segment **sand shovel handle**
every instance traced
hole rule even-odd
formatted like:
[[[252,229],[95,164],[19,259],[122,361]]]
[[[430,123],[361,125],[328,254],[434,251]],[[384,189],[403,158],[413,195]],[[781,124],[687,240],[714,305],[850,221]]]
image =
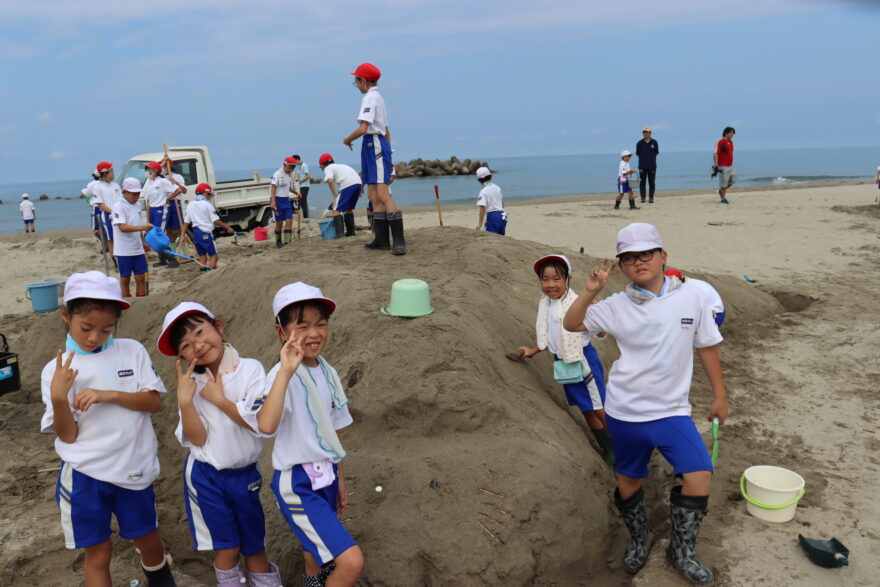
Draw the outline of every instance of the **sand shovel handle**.
[[[746,501],[762,509],[777,510],[786,508],[799,502],[805,494],[805,490],[801,489],[796,497],[787,503],[779,505],[774,505],[764,504],[755,500],[746,493],[745,486],[745,473],[743,473],[740,482],[740,490],[742,495]]]

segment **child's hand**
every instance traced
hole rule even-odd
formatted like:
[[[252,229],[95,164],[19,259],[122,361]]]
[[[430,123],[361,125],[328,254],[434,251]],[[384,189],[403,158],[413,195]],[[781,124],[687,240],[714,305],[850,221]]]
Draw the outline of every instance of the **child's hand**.
[[[526,358],[530,358],[536,354],[540,350],[536,347],[519,346],[517,351],[521,356]]]
[[[598,294],[605,286],[609,277],[613,273],[615,265],[611,263],[608,258],[604,258],[601,266],[597,268],[593,268],[585,285],[584,292],[593,295]]]
[[[339,475],[338,478],[339,481],[338,486],[337,511],[338,514],[342,514],[348,505],[348,495],[345,480],[343,475]]]
[[[201,391],[201,396],[203,397],[213,404],[219,407],[226,399],[223,389],[222,380],[211,374],[210,370],[207,371],[209,380]]]
[[[75,409],[86,413],[92,405],[99,403],[104,403],[112,401],[116,392],[105,390],[97,390],[89,388],[82,391],[75,396],[73,405]]]
[[[193,359],[185,373],[182,370],[182,364],[179,358],[176,363],[177,377],[178,375],[177,393],[178,401],[180,405],[188,404],[192,403],[197,388],[196,381],[192,378],[192,374],[196,365],[196,359]]]
[[[724,424],[729,414],[729,406],[726,399],[716,399],[712,404],[708,418],[710,422],[717,417],[720,424]]]
[[[62,351],[57,349],[56,358],[56,368],[50,384],[50,395],[53,400],[65,400],[78,374],[78,370],[70,368],[74,354],[75,353],[71,351],[66,361],[62,365]]]
[[[304,356],[304,352],[299,342],[295,338],[290,337],[281,348],[280,355],[281,368],[290,373],[294,373],[298,368],[301,363]]]

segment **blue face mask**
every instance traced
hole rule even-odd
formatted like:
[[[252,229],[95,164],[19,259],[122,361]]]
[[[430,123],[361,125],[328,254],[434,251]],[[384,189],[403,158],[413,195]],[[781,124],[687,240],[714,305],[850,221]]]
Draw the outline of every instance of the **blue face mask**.
[[[83,351],[68,332],[66,342],[66,351],[72,351],[77,355],[93,355],[101,352],[107,349],[113,344],[114,340],[112,335],[108,338],[107,342],[94,352]]]

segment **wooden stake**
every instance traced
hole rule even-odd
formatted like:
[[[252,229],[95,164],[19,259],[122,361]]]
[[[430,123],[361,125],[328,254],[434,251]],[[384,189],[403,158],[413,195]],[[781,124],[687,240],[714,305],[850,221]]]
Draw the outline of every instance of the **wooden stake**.
[[[439,223],[442,228],[443,224],[442,212],[439,193],[439,186],[435,184],[434,188],[435,192],[437,206],[438,212]]]

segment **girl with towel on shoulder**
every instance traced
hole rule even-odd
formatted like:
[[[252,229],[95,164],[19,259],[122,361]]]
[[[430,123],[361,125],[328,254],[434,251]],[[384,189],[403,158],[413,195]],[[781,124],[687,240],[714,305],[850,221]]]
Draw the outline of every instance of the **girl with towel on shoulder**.
[[[562,326],[562,320],[567,310],[578,296],[570,287],[571,264],[565,255],[547,255],[537,260],[533,267],[538,277],[543,295],[539,303],[536,325],[537,347],[520,346],[517,351],[521,357],[530,358],[546,348],[554,355],[554,378],[563,385],[568,404],[579,408],[583,413],[587,424],[598,442],[603,459],[608,464],[613,466],[615,461],[614,453],[605,425],[604,401],[605,395],[604,370],[596,350],[590,343],[590,337],[582,333],[566,331]]]
[[[272,484],[282,515],[302,544],[305,561],[304,586],[352,586],[364,568],[363,554],[338,517],[347,507],[348,499],[342,463],[346,455],[336,432],[352,423],[343,387],[337,372],[321,355],[328,341],[328,322],[337,305],[318,288],[298,282],[282,287],[276,294],[272,303],[276,334],[282,342],[280,361],[268,373],[265,394],[253,403],[251,411],[261,434],[276,437],[272,458],[275,471]]]

